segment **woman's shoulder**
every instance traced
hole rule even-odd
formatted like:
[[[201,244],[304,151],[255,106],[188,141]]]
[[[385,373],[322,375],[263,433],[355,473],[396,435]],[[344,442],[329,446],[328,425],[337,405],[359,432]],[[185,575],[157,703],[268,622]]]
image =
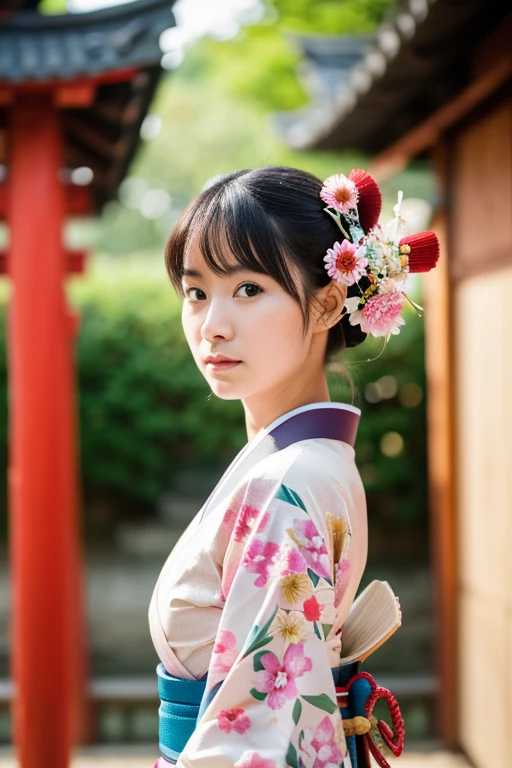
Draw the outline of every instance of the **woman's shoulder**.
[[[343,504],[349,507],[364,500],[364,490],[355,459],[355,453],[353,447],[341,441],[328,438],[312,438],[296,442],[266,457],[254,466],[245,480],[257,485],[261,482],[276,481],[292,491],[305,501],[308,499],[322,506]]]
[[[355,459],[355,453],[352,446],[342,441],[328,438],[317,438],[302,441],[303,449],[290,467],[286,475],[286,481],[318,497],[319,493],[324,499],[335,499],[341,496],[347,505],[365,493]]]
[[[352,446],[340,440],[328,438],[311,438],[295,443],[301,449],[296,451],[293,459],[287,471],[287,476],[294,475],[300,481],[301,476],[308,483],[330,483],[334,485],[350,483],[360,481],[359,474],[355,459],[355,452]],[[289,450],[290,446],[283,451]]]

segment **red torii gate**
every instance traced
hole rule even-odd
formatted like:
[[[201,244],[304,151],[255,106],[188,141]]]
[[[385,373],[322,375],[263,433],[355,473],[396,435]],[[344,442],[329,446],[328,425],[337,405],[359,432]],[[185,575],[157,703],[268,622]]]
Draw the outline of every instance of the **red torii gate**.
[[[12,673],[15,687],[14,734],[21,768],[63,768],[68,765],[72,746],[87,727],[87,655],[83,602],[78,481],[73,337],[78,330],[78,319],[66,302],[63,282],[68,274],[83,271],[84,255],[66,252],[61,235],[66,215],[91,213],[114,195],[137,145],[140,127],[160,75],[158,35],[173,24],[172,0],[138,0],[129,4],[94,13],[45,17],[34,11],[3,15],[0,33],[0,139],[2,124],[7,152],[0,160],[7,166],[7,180],[0,185],[0,215],[10,227],[10,247],[0,260],[1,270],[11,278],[13,290],[8,316],[9,405],[9,526],[13,616],[11,637]],[[90,188],[62,183],[61,170],[65,167],[90,166],[95,176]],[[108,45],[108,66],[99,58],[92,64],[87,50],[80,50],[80,40]],[[70,29],[73,33],[73,67],[62,53]],[[38,3],[27,0],[26,8]]]

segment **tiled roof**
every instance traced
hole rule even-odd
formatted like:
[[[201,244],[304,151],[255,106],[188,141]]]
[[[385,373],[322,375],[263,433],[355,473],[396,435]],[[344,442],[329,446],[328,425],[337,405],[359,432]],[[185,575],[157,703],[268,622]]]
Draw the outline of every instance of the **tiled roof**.
[[[91,189],[96,207],[100,208],[105,201],[116,196],[118,187],[138,146],[140,126],[148,110],[162,71],[160,64],[162,54],[159,44],[160,33],[175,24],[172,8],[174,0],[136,0],[93,12],[51,16],[38,14],[37,10],[5,11],[5,2],[0,7],[0,88],[15,88],[22,85],[64,81],[83,80],[91,77],[102,78],[103,82],[96,86],[94,103],[86,109],[62,109],[62,119],[65,141],[64,165],[71,169],[84,166],[90,167],[94,174]],[[0,112],[0,164],[7,164],[7,158],[2,155],[2,129],[7,130],[6,106]],[[124,71],[137,73],[109,83],[109,74]]]
[[[291,44],[302,56],[299,76],[305,90],[310,96],[310,102],[307,107],[299,110],[283,111],[274,114],[274,119],[280,132],[290,144],[300,146],[302,135],[309,136],[315,122],[324,123],[327,111],[355,65],[361,58],[373,40],[372,36],[335,36],[295,34],[289,36]]]
[[[29,80],[68,79],[120,68],[152,66],[159,63],[161,55],[158,40],[162,30],[175,24],[169,0],[138,0],[97,11],[86,13],[55,15],[41,15],[36,10],[2,14],[0,29],[0,80],[14,83]]]
[[[329,149],[354,149],[373,154],[381,151],[447,103],[468,83],[471,77],[471,59],[474,48],[510,11],[510,2],[490,3],[485,0],[466,0],[462,3],[451,0],[400,0],[377,31],[372,42],[347,73],[345,69],[327,99],[320,100],[316,89],[312,94],[312,109],[288,113],[284,135],[293,146]],[[312,58],[306,47],[303,56],[311,69],[317,69],[316,80],[321,80],[326,61]],[[338,38],[340,46],[346,45],[345,39]],[[277,120],[282,126],[282,112]]]

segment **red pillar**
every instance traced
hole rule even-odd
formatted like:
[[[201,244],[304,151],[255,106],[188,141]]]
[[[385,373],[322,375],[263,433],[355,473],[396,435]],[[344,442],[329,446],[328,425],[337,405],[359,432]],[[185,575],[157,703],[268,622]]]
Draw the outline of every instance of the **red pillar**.
[[[63,768],[69,764],[78,684],[76,671],[83,663],[80,593],[80,561],[76,493],[76,460],[72,364],[72,345],[63,289],[66,268],[62,238],[64,207],[63,189],[58,178],[62,148],[59,114],[48,95],[16,97],[11,109],[9,171],[10,272],[13,284],[8,333],[9,356],[10,464],[9,472],[10,554],[13,593],[12,668],[16,691],[14,710],[14,732],[21,768]]]

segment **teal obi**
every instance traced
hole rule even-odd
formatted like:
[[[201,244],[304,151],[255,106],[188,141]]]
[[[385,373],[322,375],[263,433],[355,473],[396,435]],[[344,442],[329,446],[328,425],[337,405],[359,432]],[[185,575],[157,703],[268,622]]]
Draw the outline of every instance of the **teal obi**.
[[[160,699],[159,716],[159,747],[162,757],[171,762],[175,762],[186,745],[196,726],[202,699],[205,691],[206,677],[201,680],[188,680],[175,677],[168,673],[162,663],[157,666],[158,690]]]

